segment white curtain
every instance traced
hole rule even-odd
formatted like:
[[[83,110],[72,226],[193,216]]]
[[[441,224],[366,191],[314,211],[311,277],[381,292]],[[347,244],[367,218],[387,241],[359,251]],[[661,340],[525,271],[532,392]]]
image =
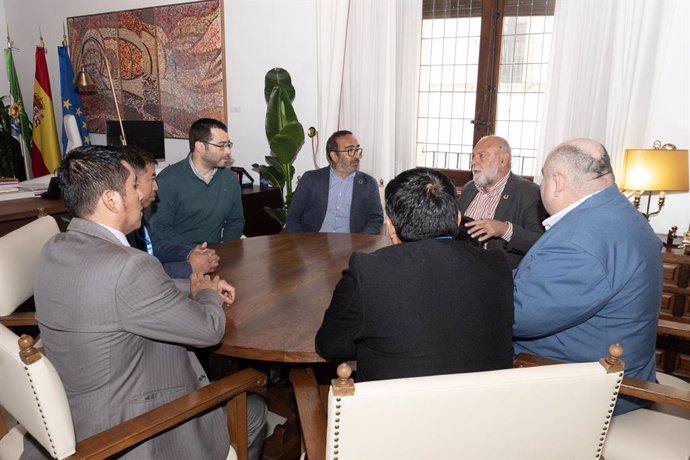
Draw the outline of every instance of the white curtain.
[[[549,151],[560,142],[578,137],[587,137],[599,141],[608,149],[616,175],[620,178],[625,148],[650,148],[653,140],[645,138],[651,114],[657,56],[666,43],[667,35],[664,20],[675,7],[675,1],[623,0],[557,0],[555,9],[549,80],[547,84],[545,111],[542,126],[541,143],[537,164],[541,165]]]
[[[317,156],[319,166],[326,164],[325,141],[332,132],[339,129],[348,129],[354,133],[364,149],[361,170],[387,182],[397,173],[415,166],[418,62],[421,37],[422,0],[336,0],[332,1],[317,1],[317,18],[319,85],[319,127],[320,147]]]

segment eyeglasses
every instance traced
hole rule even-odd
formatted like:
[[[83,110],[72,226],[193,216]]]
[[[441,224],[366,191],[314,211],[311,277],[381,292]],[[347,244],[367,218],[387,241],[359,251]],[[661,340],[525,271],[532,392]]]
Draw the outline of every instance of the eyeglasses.
[[[363,148],[359,147],[357,148],[351,148],[344,150],[335,150],[335,152],[342,153],[347,153],[349,157],[353,157],[356,155],[360,157],[363,155]]]
[[[200,142],[201,142],[205,144],[214,146],[221,149],[229,148],[233,148],[234,143],[230,141],[218,143],[218,144],[201,140]]]

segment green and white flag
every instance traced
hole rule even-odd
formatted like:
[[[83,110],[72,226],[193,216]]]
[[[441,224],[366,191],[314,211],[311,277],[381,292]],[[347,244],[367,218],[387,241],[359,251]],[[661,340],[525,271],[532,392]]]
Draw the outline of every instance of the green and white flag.
[[[12,53],[12,49],[8,47],[4,50],[5,66],[10,87],[11,103],[8,110],[12,120],[12,135],[18,140],[21,145],[22,154],[25,160],[25,165],[27,172],[31,171],[30,164],[26,164],[28,155],[31,150],[32,128],[28,117],[26,113],[16,72]]]

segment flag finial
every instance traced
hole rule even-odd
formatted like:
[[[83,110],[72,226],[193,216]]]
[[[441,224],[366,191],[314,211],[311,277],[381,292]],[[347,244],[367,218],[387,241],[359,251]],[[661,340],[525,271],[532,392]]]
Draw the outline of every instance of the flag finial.
[[[68,49],[69,49],[68,45],[68,41],[66,33],[65,25],[64,21],[62,24],[63,30],[63,40],[62,42],[64,47]]]

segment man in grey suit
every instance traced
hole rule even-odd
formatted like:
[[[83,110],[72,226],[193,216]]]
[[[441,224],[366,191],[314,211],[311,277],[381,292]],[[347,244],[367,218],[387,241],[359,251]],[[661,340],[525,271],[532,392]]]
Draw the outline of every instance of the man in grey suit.
[[[511,148],[506,140],[497,136],[485,136],[475,145],[472,155],[472,166],[473,180],[465,185],[458,200],[458,207],[464,218],[471,218],[465,225],[466,233],[488,249],[496,249],[503,252],[511,268],[516,268],[523,256],[544,232],[541,223],[547,216],[539,194],[539,186],[511,173]]]
[[[66,232],[55,236],[43,249],[35,284],[35,299],[38,322],[46,353],[54,364],[64,384],[74,421],[78,441],[197,389],[208,382],[199,364],[187,347],[206,347],[220,342],[226,328],[223,302],[232,303],[235,297],[235,289],[224,280],[194,273],[185,287],[168,277],[157,259],[129,245],[124,235],[140,227],[142,193],[138,191],[137,176],[118,150],[96,145],[72,150],[57,170],[67,210],[74,216]],[[229,449],[226,419],[221,408],[187,422],[136,447],[124,457],[135,459],[225,459]],[[247,403],[250,456],[258,459],[266,415],[264,402],[258,397]]]

